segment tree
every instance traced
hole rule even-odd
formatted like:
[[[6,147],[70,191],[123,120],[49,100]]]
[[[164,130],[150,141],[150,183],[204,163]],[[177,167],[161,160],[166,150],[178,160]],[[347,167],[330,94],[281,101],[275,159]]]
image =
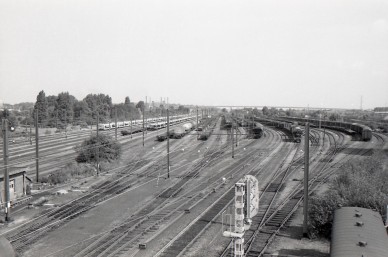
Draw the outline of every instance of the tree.
[[[255,107],[252,112],[254,116],[259,116],[259,112],[257,108]]]
[[[125,103],[124,101],[125,105],[128,105],[129,107],[130,101],[130,100],[128,96],[126,97],[125,98]]]
[[[97,139],[97,135],[94,135],[84,141],[80,146],[76,147],[76,151],[78,154],[76,158],[76,162],[84,162],[91,163],[96,162],[97,152],[97,147],[98,145],[99,161],[111,161],[116,160],[120,158],[122,152],[121,145],[110,136],[105,134],[100,134]]]
[[[269,110],[267,106],[264,106],[262,110],[264,116],[265,114],[265,116],[269,115]]]
[[[76,101],[75,97],[71,95],[67,92],[63,92],[59,94],[58,95],[56,102],[56,106],[55,111],[59,112],[58,113],[58,118],[61,123],[65,123],[68,124],[73,122],[74,113],[73,108],[74,102]]]
[[[112,100],[110,96],[109,95],[99,94],[98,95],[94,94],[89,94],[82,100],[85,101],[88,107],[86,110],[88,111],[87,115],[95,122],[96,121],[97,113],[99,114],[99,118],[100,122],[107,122],[110,120],[110,116],[112,107]]]
[[[335,121],[339,119],[339,115],[334,113],[332,113],[331,115],[330,113],[329,120],[331,121]]]
[[[136,104],[136,108],[141,109],[139,110],[144,111],[145,104],[144,101],[140,101]]]
[[[45,93],[43,90],[39,92],[34,108],[33,114],[33,118],[35,118],[36,112],[38,109],[38,123],[44,125],[46,125],[48,117],[48,105],[47,100],[45,94]]]

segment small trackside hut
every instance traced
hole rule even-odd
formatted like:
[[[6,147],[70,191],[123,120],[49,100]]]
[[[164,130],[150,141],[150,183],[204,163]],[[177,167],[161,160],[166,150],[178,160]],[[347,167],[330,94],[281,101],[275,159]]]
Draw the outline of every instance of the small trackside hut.
[[[27,195],[27,194],[30,190],[32,184],[30,179],[26,176],[28,169],[27,167],[9,167],[9,193],[11,204],[15,203],[18,199],[23,197]],[[0,190],[1,194],[0,201],[0,208],[4,207],[5,200],[4,179],[4,175],[3,171],[0,175]]]

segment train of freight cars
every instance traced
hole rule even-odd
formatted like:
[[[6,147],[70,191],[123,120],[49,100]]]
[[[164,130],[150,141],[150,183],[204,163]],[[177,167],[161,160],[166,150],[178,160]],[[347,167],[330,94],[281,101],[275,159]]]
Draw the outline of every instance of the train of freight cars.
[[[196,127],[196,122],[194,121],[190,122],[187,122],[180,126],[176,127],[173,129],[169,130],[169,138],[170,138],[180,139],[181,138],[192,130]],[[168,136],[166,131],[165,133],[162,134],[157,136],[156,139],[159,141],[163,141],[167,139]]]
[[[336,121],[330,121],[315,119],[310,119],[294,117],[280,117],[285,120],[295,121],[300,123],[304,123],[308,122],[312,125],[316,127],[319,127],[319,123],[321,123],[321,127],[323,128],[327,128],[341,131],[350,134],[356,134],[360,136],[361,140],[366,141],[370,141],[372,137],[372,131],[370,127],[361,124]]]
[[[304,129],[295,122],[286,121],[282,120],[271,119],[257,118],[256,116],[255,120],[263,122],[273,125],[278,128],[287,130],[291,135],[294,142],[299,143],[301,142],[301,138],[304,131]]]
[[[166,118],[149,118],[145,120],[145,124],[147,124],[147,129],[150,130],[155,130],[167,125],[167,123]],[[184,115],[177,115],[179,116],[174,116],[170,117],[170,124],[174,124],[182,122],[191,119],[190,117],[184,117]],[[110,122],[112,123],[102,123],[98,124],[98,129],[101,130],[106,130],[115,129],[116,123],[115,122]],[[117,123],[117,127],[119,128],[130,127],[131,125],[131,121],[120,121],[118,122]],[[132,120],[132,126],[142,125],[143,124],[143,120],[139,119],[141,120]]]
[[[237,124],[241,127],[244,127],[247,132],[248,132],[249,136],[255,139],[261,138],[263,136],[264,130],[264,126],[260,123],[249,119],[245,119],[237,118],[236,120]]]

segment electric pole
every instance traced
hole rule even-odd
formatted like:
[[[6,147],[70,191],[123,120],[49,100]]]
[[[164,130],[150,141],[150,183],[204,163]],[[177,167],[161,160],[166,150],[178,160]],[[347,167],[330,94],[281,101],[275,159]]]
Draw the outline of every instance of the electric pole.
[[[117,142],[117,128],[118,130],[117,125],[117,108],[115,108],[115,139]]]
[[[307,228],[308,214],[308,189],[309,169],[309,123],[307,122],[305,127],[305,131],[304,154],[304,206],[303,211],[304,215],[303,226],[303,236],[307,238],[307,232],[308,232]]]
[[[232,158],[234,158],[234,130],[233,129],[234,125],[232,120],[231,134],[232,144]]]
[[[65,137],[67,140],[67,109],[65,109]]]
[[[145,133],[145,106],[143,106],[143,117],[142,132],[142,142],[144,148]]]
[[[100,169],[99,160],[99,131],[98,127],[99,121],[99,113],[97,113],[97,117],[96,134],[96,160],[97,176],[99,176],[99,167]]]
[[[196,126],[197,138],[197,140],[199,136],[198,127],[198,106],[196,109]]]
[[[132,112],[130,112],[130,135],[132,140],[132,123],[133,125],[132,116]]]
[[[4,184],[5,208],[5,221],[9,221],[10,219],[10,201],[9,182],[8,161],[8,154],[9,156],[8,149],[8,129],[9,125],[7,119],[3,119],[2,121],[3,139],[3,150],[4,170]]]
[[[170,178],[170,158],[169,153],[170,155],[169,142],[170,137],[169,130],[169,125],[170,127],[169,118],[169,109],[167,109],[167,170],[168,178]]]
[[[35,134],[36,152],[36,182],[39,182],[39,138],[38,121],[38,109],[36,109],[35,118]]]

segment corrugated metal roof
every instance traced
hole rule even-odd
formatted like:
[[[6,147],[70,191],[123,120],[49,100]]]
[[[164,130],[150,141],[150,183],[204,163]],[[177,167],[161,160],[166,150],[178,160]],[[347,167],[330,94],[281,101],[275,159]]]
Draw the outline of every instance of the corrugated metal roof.
[[[332,235],[330,254],[331,257],[388,257],[388,236],[382,220],[381,216],[378,212],[363,208],[355,207],[343,207],[335,211]]]

